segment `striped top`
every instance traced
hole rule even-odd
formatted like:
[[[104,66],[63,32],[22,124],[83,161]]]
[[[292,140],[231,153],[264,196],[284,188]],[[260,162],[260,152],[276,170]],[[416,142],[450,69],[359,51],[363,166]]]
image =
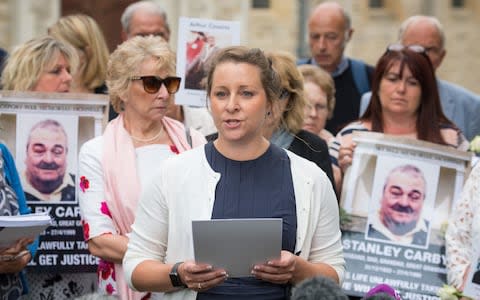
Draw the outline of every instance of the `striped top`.
[[[365,132],[372,131],[366,127],[364,123],[360,121],[356,121],[351,123],[346,126],[337,134],[335,138],[331,139],[329,143],[329,152],[331,160],[333,165],[339,167],[338,160],[338,156],[340,147],[343,143],[351,141],[353,132],[357,131],[361,131]],[[456,128],[449,125],[441,125],[441,133],[444,139],[448,145],[459,150],[464,151],[468,150],[469,143],[461,132]]]

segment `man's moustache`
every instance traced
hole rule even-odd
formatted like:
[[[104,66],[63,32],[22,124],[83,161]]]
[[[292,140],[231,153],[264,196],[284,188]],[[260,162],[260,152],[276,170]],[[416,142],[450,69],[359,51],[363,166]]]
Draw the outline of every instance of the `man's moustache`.
[[[410,206],[404,206],[399,204],[395,204],[390,208],[398,212],[405,213],[413,213],[414,211],[412,207]]]
[[[55,170],[59,168],[59,165],[55,163],[40,162],[40,163],[35,166],[40,169],[51,170]]]

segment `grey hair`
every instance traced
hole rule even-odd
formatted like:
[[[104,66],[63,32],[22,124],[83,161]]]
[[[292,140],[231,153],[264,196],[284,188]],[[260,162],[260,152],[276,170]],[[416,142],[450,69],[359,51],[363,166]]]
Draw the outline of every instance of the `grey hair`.
[[[160,16],[164,19],[165,25],[167,29],[169,28],[167,20],[167,15],[163,8],[157,4],[153,2],[149,1],[140,1],[131,4],[126,8],[121,17],[122,29],[127,33],[129,32],[129,28],[131,19],[134,13],[140,10],[145,10],[152,14],[156,14]]]
[[[439,35],[440,39],[440,43],[441,49],[444,49],[445,45],[445,35],[444,30],[442,25],[438,19],[432,16],[419,15],[415,15],[408,18],[401,24],[399,29],[398,36],[398,40],[400,41],[402,40],[405,33],[409,26],[421,20],[426,20],[430,22],[436,29]]]
[[[345,22],[345,30],[350,30],[352,25],[351,18],[347,11],[342,7],[341,11]]]
[[[65,139],[68,140],[68,137],[66,132],[63,126],[58,121],[51,119],[46,119],[37,123],[30,129],[27,142],[26,148],[28,149],[28,148],[30,144],[32,134],[36,129],[45,128],[46,128],[60,132],[64,135]],[[67,142],[66,149],[68,152],[68,144]]]
[[[403,165],[401,165],[396,167],[390,171],[385,181],[384,187],[383,190],[385,191],[387,185],[393,173],[407,173],[413,176],[419,177],[423,182],[425,188],[426,190],[427,183],[424,175],[422,171],[417,167],[413,165],[407,164]],[[424,197],[425,199],[425,195],[424,193]]]

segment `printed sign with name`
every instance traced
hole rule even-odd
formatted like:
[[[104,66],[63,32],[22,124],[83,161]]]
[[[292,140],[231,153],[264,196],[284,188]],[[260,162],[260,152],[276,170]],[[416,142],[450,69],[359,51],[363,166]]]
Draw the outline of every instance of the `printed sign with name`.
[[[459,194],[470,167],[471,155],[448,147],[421,141],[369,132],[354,133],[353,140],[357,143],[351,167],[346,171],[341,198],[341,207],[351,216],[351,222],[342,225],[342,240],[347,267],[346,278],[342,286],[346,293],[353,296],[364,296],[367,291],[379,283],[386,283],[396,289],[404,299],[438,299],[437,292],[446,281],[446,266],[444,232],[453,203]]]
[[[52,224],[40,236],[37,254],[28,265],[27,270],[31,272],[45,273],[70,272],[96,272],[98,259],[90,254],[84,239],[78,200],[77,158],[79,149],[84,142],[96,136],[101,135],[106,124],[109,101],[107,95],[60,93],[16,92],[0,91],[0,124],[3,129],[2,138],[15,157],[16,163],[25,193],[28,205],[34,213],[47,212],[53,219]]]

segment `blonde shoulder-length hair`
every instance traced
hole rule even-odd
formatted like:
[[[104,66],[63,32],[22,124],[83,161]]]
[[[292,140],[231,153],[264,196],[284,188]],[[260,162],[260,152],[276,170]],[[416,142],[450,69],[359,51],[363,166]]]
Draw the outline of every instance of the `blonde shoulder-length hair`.
[[[78,62],[78,57],[75,51],[71,46],[56,39],[50,36],[45,36],[32,39],[16,47],[7,59],[1,78],[2,86],[3,90],[26,91],[31,91],[35,86],[41,75],[55,64],[59,55],[63,55],[70,66],[70,74],[75,72]]]
[[[92,18],[83,14],[76,14],[60,18],[57,22],[48,29],[49,34],[54,37],[71,45],[84,55],[85,61],[79,74],[83,84],[88,88],[92,90],[104,84],[106,77],[106,69],[109,56],[109,52],[105,38],[97,22]]]
[[[272,62],[272,66],[278,75],[280,79],[283,90],[280,93],[280,101],[288,101],[285,109],[282,114],[281,121],[282,125],[289,131],[295,134],[301,130],[304,122],[304,110],[307,103],[304,95],[303,78],[296,65],[295,57],[288,53],[283,51],[275,51],[267,53],[267,55]]]

